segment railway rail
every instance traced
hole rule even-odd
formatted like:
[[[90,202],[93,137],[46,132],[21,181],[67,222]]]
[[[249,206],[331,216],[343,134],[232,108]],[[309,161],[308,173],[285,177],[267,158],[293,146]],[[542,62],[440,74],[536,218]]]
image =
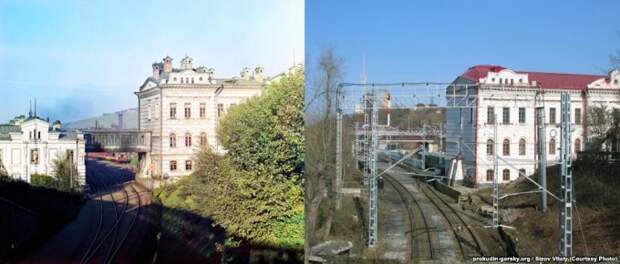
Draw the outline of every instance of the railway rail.
[[[431,237],[431,231],[432,227],[428,224],[427,218],[417,200],[409,190],[399,181],[388,174],[384,174],[383,177],[389,184],[393,186],[400,196],[407,211],[410,225],[409,236],[411,252],[410,261],[415,262],[422,260],[431,260],[435,258],[434,253],[433,241]],[[416,206],[411,206],[412,204]]]
[[[95,262],[112,263],[117,256],[134,227],[137,220],[142,212],[142,198],[139,192],[131,182],[118,184],[111,181],[108,174],[100,173],[95,173],[92,178],[94,182],[93,190],[96,197],[94,200],[98,203],[97,210],[95,213],[98,220],[95,229],[94,233],[88,247],[80,259],[81,264]],[[108,221],[104,221],[104,216],[105,212],[104,205],[110,202],[114,211],[113,217],[109,218]],[[129,209],[130,202],[136,203],[136,207]],[[119,193],[123,195],[119,200],[114,195]],[[110,201],[105,201],[104,197],[110,195]],[[131,213],[132,215],[129,220],[127,215]]]
[[[446,222],[451,229],[459,248],[460,252],[464,259],[469,259],[474,256],[480,256],[484,255],[478,239],[471,228],[456,209],[455,209],[446,201],[431,187],[427,184],[423,183],[419,180],[416,180],[418,188],[440,213],[446,221]]]

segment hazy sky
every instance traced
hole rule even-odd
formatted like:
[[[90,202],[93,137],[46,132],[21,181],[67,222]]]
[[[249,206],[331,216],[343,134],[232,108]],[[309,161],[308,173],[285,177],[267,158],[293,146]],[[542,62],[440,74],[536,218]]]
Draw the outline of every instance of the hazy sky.
[[[170,54],[176,68],[181,58],[186,54],[194,58],[194,66],[201,65],[215,68],[216,77],[228,77],[238,75],[243,66],[263,66],[269,76],[288,69],[294,62],[303,62],[304,50],[304,0],[171,1],[19,1],[0,0],[0,124],[15,116],[27,113],[29,99],[37,98],[40,115],[69,121],[138,106],[134,93],[151,72],[151,64]]]
[[[344,60],[345,82],[359,82],[362,54],[366,53],[366,73],[369,82],[435,81],[450,82],[470,67],[477,64],[497,64],[517,70],[604,74],[609,66],[608,54],[615,49],[620,49],[620,37],[617,33],[620,29],[620,1],[551,0],[547,1],[530,0],[514,1],[481,0],[471,1],[410,1],[406,0],[396,1],[315,0],[306,2],[306,71],[316,71],[316,60],[323,48],[330,47]]]

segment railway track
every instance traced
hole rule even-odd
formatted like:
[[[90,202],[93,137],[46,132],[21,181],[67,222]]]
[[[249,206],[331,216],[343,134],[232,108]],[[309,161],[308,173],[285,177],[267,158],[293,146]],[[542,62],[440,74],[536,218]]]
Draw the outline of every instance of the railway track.
[[[100,194],[95,200],[98,204],[97,217],[98,221],[92,238],[88,247],[80,259],[80,263],[84,264],[93,262],[112,263],[117,256],[126,241],[142,211],[142,198],[139,192],[132,183],[125,183],[117,184],[111,181],[109,175],[101,173],[95,173],[92,178],[97,186],[93,188],[96,194]],[[106,224],[104,220],[104,204],[111,202],[114,212],[114,216],[107,221],[111,223]],[[123,197],[118,199],[113,196],[118,193],[122,193]],[[129,210],[129,205],[133,201],[137,206]],[[104,197],[110,195],[110,201],[104,201]],[[131,213],[131,218],[127,221],[127,215]],[[119,190],[114,190],[119,187]]]
[[[455,209],[446,201],[431,187],[425,183],[421,183],[420,180],[416,180],[418,188],[423,194],[440,213],[441,214],[452,231],[462,256],[465,259],[469,259],[474,256],[481,256],[484,254],[481,247],[478,239],[473,231],[462,217],[459,212]]]
[[[427,218],[417,200],[409,190],[399,181],[388,174],[384,174],[383,178],[397,191],[403,202],[408,214],[410,226],[409,234],[410,246],[411,250],[410,261],[414,263],[423,260],[432,260],[435,258],[434,253],[433,241],[431,238],[431,228],[428,223]],[[411,206],[412,203],[416,206]]]

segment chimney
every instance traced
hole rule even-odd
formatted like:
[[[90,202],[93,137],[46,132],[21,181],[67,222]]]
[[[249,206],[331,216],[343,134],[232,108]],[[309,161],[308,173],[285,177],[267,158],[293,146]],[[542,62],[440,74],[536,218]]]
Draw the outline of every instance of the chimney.
[[[263,71],[264,71],[263,67],[259,67],[261,66],[257,67],[256,67],[254,71],[254,80],[258,82],[263,82],[265,77]]]
[[[160,63],[154,63],[152,64],[153,72],[153,78],[158,79],[159,79],[160,75],[160,72],[163,65]]]
[[[163,69],[164,73],[168,73],[172,72],[172,58],[168,56],[166,56],[163,60]]]
[[[249,80],[250,76],[249,74],[249,70],[248,67],[244,67],[241,72],[240,75],[241,79],[245,80]]]

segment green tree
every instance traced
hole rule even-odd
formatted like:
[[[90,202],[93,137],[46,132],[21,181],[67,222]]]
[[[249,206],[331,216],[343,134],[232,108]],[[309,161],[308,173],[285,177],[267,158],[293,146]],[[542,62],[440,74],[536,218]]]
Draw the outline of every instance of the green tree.
[[[63,191],[71,191],[76,184],[77,174],[77,169],[74,164],[68,152],[63,153],[59,153],[56,157],[53,162],[53,174],[58,181],[58,190]]]
[[[303,244],[303,170],[304,166],[303,93],[304,84],[303,69],[298,69],[269,84],[261,96],[252,97],[245,102],[230,109],[220,122],[218,129],[218,136],[227,153],[223,156],[218,155],[209,149],[204,149],[197,155],[197,167],[182,191],[186,198],[184,204],[203,215],[211,217],[231,234],[237,237],[251,240],[281,244],[286,243]]]

